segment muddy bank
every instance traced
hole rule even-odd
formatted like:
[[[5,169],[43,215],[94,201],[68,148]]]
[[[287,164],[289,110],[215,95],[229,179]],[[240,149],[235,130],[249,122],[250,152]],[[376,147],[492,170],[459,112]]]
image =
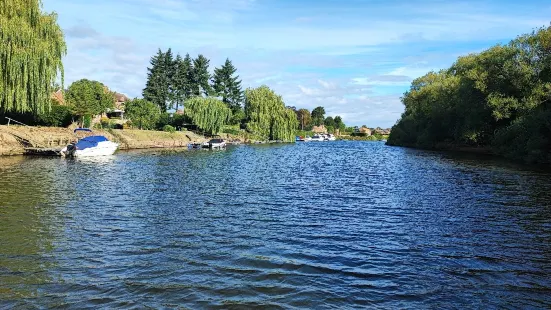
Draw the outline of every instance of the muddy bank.
[[[38,146],[55,148],[58,147],[63,147],[75,139],[72,128],[47,127],[15,126],[11,125],[9,126],[0,126],[0,155],[21,155],[25,152],[24,148],[26,143],[30,142]],[[105,136],[110,140],[120,144],[120,149],[133,149],[166,148],[185,147],[188,143],[195,142],[204,142],[206,138],[188,131],[170,133],[168,132],[139,130],[113,130],[94,130],[94,133]]]

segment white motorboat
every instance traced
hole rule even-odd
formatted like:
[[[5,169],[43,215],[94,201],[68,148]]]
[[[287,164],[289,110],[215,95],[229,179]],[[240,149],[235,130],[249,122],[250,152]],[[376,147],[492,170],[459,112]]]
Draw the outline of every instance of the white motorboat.
[[[61,155],[68,157],[81,157],[104,156],[111,155],[115,153],[118,148],[119,144],[113,142],[108,140],[105,136],[97,135],[91,135],[83,138],[79,139],[74,143],[70,144],[61,150]],[[87,128],[78,128],[74,130],[75,135],[79,131],[92,133],[92,131]]]
[[[330,141],[335,141],[336,139],[336,138],[333,134],[329,134],[325,136],[325,140]]]
[[[320,135],[316,134],[311,138],[311,141],[323,141],[325,140],[323,136],[324,135]]]
[[[218,139],[212,139],[204,143],[203,144],[203,148],[207,148],[214,149],[219,148],[217,149],[224,148],[225,148],[227,144],[225,140],[217,138]]]

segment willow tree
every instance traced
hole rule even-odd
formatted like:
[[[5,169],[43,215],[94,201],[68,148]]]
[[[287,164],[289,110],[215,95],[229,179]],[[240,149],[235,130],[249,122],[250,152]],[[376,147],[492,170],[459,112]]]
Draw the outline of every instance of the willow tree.
[[[286,108],[281,96],[277,95],[275,92],[266,86],[262,86],[255,89],[248,88],[245,92],[245,112],[247,120],[247,130],[266,139],[274,140],[293,141],[295,131],[298,127],[298,121],[295,113],[292,109]]]
[[[218,133],[223,125],[229,121],[231,117],[231,111],[223,101],[210,97],[193,97],[185,102],[185,114],[190,117],[194,124],[195,124],[201,129],[211,134]]]
[[[49,109],[51,92],[55,81],[59,73],[63,82],[63,71],[62,58],[66,53],[66,45],[62,30],[57,23],[57,14],[53,13],[48,14],[41,11],[42,4],[40,0],[5,0],[0,2],[0,111],[31,112],[36,114],[44,112],[45,108]]]

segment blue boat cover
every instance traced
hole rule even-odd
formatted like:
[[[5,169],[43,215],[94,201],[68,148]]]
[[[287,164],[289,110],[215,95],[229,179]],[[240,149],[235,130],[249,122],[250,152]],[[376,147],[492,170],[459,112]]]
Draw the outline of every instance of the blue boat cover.
[[[97,146],[99,142],[109,141],[106,137],[102,136],[90,136],[79,140],[76,144],[76,149],[81,150],[88,148],[95,147]]]

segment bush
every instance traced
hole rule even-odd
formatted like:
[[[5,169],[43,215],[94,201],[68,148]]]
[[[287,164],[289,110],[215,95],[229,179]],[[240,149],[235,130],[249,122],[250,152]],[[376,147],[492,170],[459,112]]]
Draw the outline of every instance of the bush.
[[[37,116],[36,123],[40,125],[58,127],[66,127],[72,123],[73,115],[70,108],[66,106],[61,105],[56,102],[52,102],[50,111],[44,113]]]
[[[173,133],[177,130],[172,126],[170,125],[164,125],[162,129],[163,131]]]
[[[86,128],[90,128],[92,119],[91,115],[84,115],[82,118],[83,127]]]

